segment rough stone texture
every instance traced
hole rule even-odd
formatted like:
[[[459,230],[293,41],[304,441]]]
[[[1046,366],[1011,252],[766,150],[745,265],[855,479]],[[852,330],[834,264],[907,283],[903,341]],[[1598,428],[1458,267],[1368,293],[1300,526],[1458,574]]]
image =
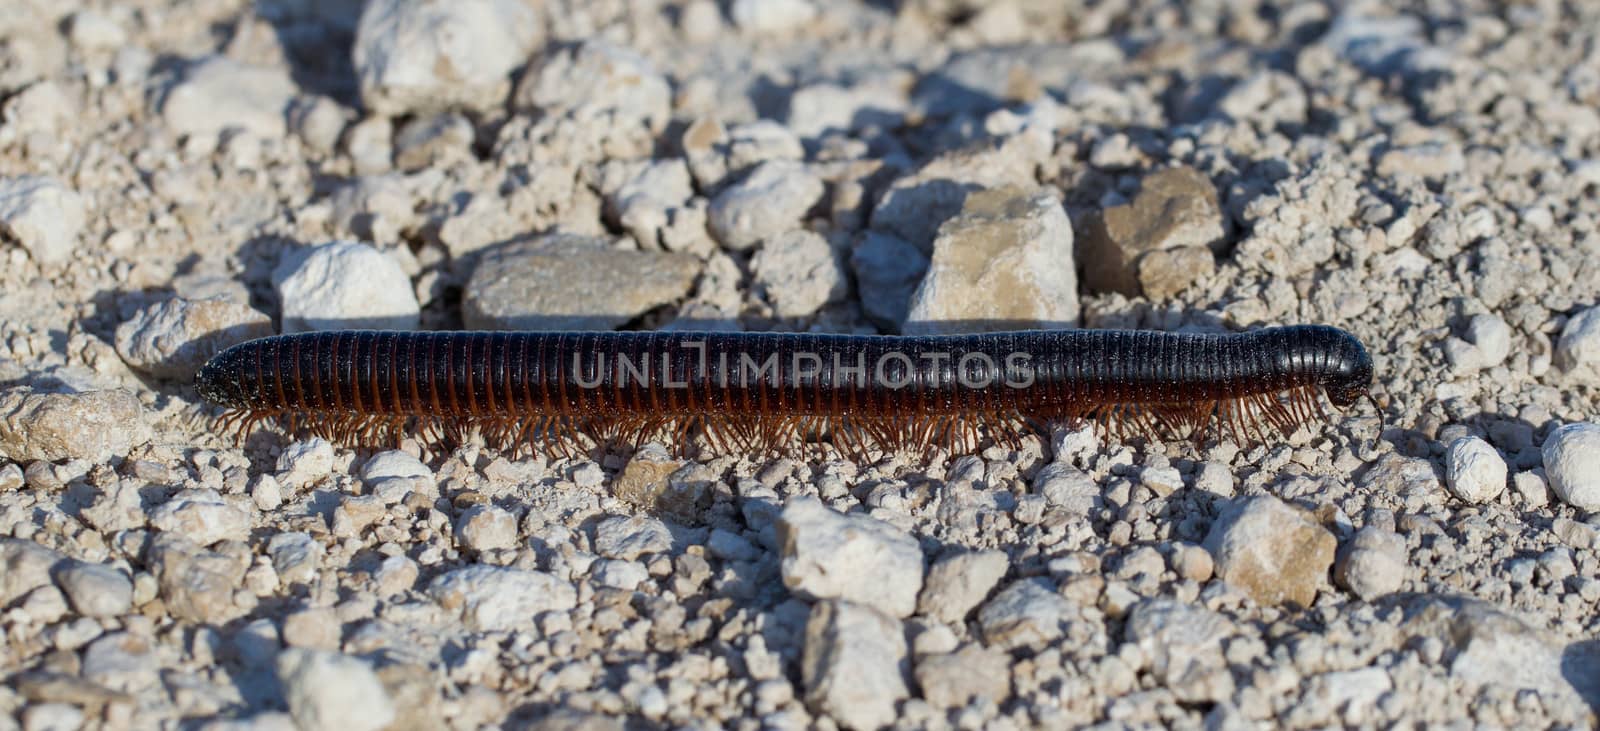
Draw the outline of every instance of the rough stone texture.
[[[1600,426],[1586,422],[1563,425],[1551,432],[1542,448],[1542,459],[1546,478],[1550,488],[1561,501],[1584,511],[1600,510]]]
[[[12,538],[0,538],[0,574],[0,607],[5,607],[37,588],[51,585],[51,571],[65,560],[64,556],[46,547],[30,541]]]
[[[724,247],[733,250],[747,250],[766,239],[800,227],[807,212],[819,201],[824,191],[824,183],[802,163],[786,160],[774,160],[759,164],[746,177],[723,190],[711,202],[708,221],[711,232]]]
[[[918,603],[918,613],[949,623],[960,623],[973,608],[977,607],[1005,574],[1009,567],[1008,557],[1001,551],[973,551],[952,554],[933,563],[929,568]]]
[[[605,330],[621,325],[658,306],[672,302],[688,294],[701,266],[692,256],[669,252],[629,251],[610,247],[604,239],[564,234],[557,234],[509,244],[485,252],[469,280],[463,298],[463,320],[470,329],[529,330]]]
[[[961,213],[940,226],[929,270],[913,295],[904,330],[916,334],[971,332],[977,330],[1047,329],[1076,323],[1079,313],[1071,224],[1060,204],[1048,191],[1004,188],[967,195]]]
[[[911,615],[916,610],[918,593],[923,584],[923,560],[918,541],[889,524],[867,516],[838,514],[814,498],[806,497],[789,501],[779,516],[777,526],[784,586],[803,596],[816,599],[841,599],[868,606],[899,619]]]
[[[616,516],[601,521],[595,528],[594,546],[597,553],[607,557],[626,560],[632,560],[642,555],[665,552],[671,549],[673,542],[672,535],[667,525],[660,520],[645,516],[626,517]]]
[[[807,705],[815,712],[829,714],[850,728],[873,729],[889,724],[896,718],[896,703],[909,695],[905,679],[906,646],[900,623],[892,617],[874,609],[847,601],[825,600],[814,605],[805,626],[804,652],[801,661],[801,673]]]
[[[1575,378],[1590,383],[1600,383],[1600,306],[1578,312],[1566,322],[1561,331],[1555,347],[1554,363],[1558,367],[1568,372]]]
[[[234,556],[208,551],[180,534],[163,533],[155,537],[147,551],[149,564],[159,583],[161,595],[169,612],[174,616],[185,620],[207,623],[222,623],[241,615],[244,610],[234,603],[234,590],[240,585],[246,566]]]
[[[397,711],[386,689],[367,661],[333,652],[295,648],[284,651],[276,659],[276,672],[291,714],[296,725],[305,731],[375,731],[389,725],[396,717]]]
[[[417,328],[420,309],[409,279],[394,260],[368,245],[350,242],[336,242],[298,251],[284,258],[272,273],[282,312],[282,326],[285,333],[313,330],[348,329],[375,329],[408,330]]]
[[[751,260],[755,284],[762,289],[779,317],[803,317],[812,314],[829,302],[842,298],[847,292],[848,286],[834,249],[823,236],[806,231],[791,231],[767,239]]]
[[[505,510],[491,505],[475,505],[462,512],[457,521],[457,534],[463,547],[476,551],[504,549],[514,547],[518,534],[515,518]]]
[[[1110,207],[1090,217],[1078,252],[1084,267],[1084,284],[1093,290],[1162,299],[1175,294],[1192,282],[1205,280],[1215,268],[1210,249],[1222,243],[1224,233],[1216,189],[1207,176],[1189,167],[1175,167],[1147,175],[1141,182],[1139,192],[1130,203]]]
[[[244,341],[274,334],[271,318],[245,305],[221,300],[192,301],[180,298],[173,298],[143,309],[116,329],[115,339],[117,352],[129,366],[155,377],[189,380],[203,363],[221,350]]]
[[[1469,503],[1481,503],[1493,500],[1503,492],[1506,486],[1507,467],[1499,452],[1487,442],[1475,437],[1463,437],[1452,442],[1446,450],[1446,485],[1455,496]]]
[[[669,477],[684,465],[684,461],[673,458],[660,445],[647,445],[635,453],[612,482],[611,491],[616,497],[639,509],[649,511],[661,509],[670,489]]]
[[[1267,495],[1241,499],[1228,507],[1216,520],[1206,538],[1205,546],[1215,559],[1218,576],[1262,604],[1292,603],[1309,607],[1334,560],[1336,539],[1306,512]]]
[[[942,154],[926,162],[914,172],[895,180],[882,195],[872,212],[871,228],[893,235],[914,245],[931,255],[934,251],[934,237],[944,222],[962,212],[968,196],[977,191],[1012,186],[1030,186],[1034,184],[1033,168],[1040,148],[1049,144],[1033,135],[1019,135],[997,142],[977,145]],[[1058,267],[1060,261],[1071,260],[1070,256],[1051,264]]]
[[[468,628],[480,631],[513,630],[532,626],[537,615],[543,612],[569,610],[577,603],[576,593],[571,585],[542,572],[483,565],[473,565],[451,571],[435,578],[428,586],[428,594],[445,610],[458,614]]]
[[[923,698],[936,707],[945,708],[961,708],[975,698],[998,704],[1010,695],[1011,659],[1007,654],[970,642],[954,652],[929,655],[917,658],[915,676]]]
[[[9,239],[21,245],[35,261],[47,264],[59,264],[69,259],[77,247],[87,214],[84,200],[78,193],[53,179],[40,176],[24,176],[12,178],[0,177],[0,236],[0,240]]]
[[[1213,611],[1165,598],[1144,600],[1133,607],[1124,626],[1124,640],[1139,648],[1148,661],[1152,674],[1181,697],[1191,700],[1217,700],[1231,695],[1233,682],[1225,667],[1223,640],[1237,631],[1227,618]]]
[[[1367,601],[1398,591],[1406,579],[1408,555],[1404,539],[1396,534],[1378,527],[1369,525],[1360,529],[1342,550],[1335,568],[1335,580],[1361,599]]]
[[[896,237],[876,232],[866,232],[852,250],[851,263],[861,297],[864,315],[877,324],[892,331],[898,331],[909,312],[912,298],[928,269],[930,259],[917,247]]]
[[[74,393],[42,393],[23,388],[0,390],[0,456],[19,461],[81,459],[101,461],[115,455],[126,454],[131,447],[149,441],[151,433],[143,408],[135,395],[125,390],[109,390]]]
[[[201,545],[210,545],[222,540],[244,540],[251,526],[251,516],[226,500],[213,489],[184,490],[150,512],[150,524],[159,530],[180,535]]]
[[[540,124],[554,127],[536,129],[561,139],[566,127],[582,131],[574,146],[584,149],[577,157],[601,154],[625,159],[649,156],[654,138],[664,130],[672,111],[672,86],[650,60],[633,49],[594,37],[577,44],[552,48],[535,59],[515,90],[512,106],[517,110],[537,112],[544,117]],[[556,154],[575,155],[569,149]]]
[[[486,111],[503,103],[511,88],[511,73],[522,65],[542,36],[542,27],[533,8],[515,0],[377,0],[367,3],[357,28],[352,56],[364,106],[378,115],[391,116],[460,107]]]
[[[167,90],[161,104],[161,115],[167,126],[176,134],[215,137],[229,130],[241,130],[263,138],[275,139],[285,136],[287,129],[286,115],[297,89],[289,75],[280,68],[255,66],[222,56],[209,56],[193,63],[184,70],[181,82]]]
[[[1063,635],[1062,623],[1075,614],[1073,608],[1046,580],[1038,578],[1025,578],[1013,581],[982,606],[977,617],[984,641],[990,645],[1005,649],[1045,646]]]

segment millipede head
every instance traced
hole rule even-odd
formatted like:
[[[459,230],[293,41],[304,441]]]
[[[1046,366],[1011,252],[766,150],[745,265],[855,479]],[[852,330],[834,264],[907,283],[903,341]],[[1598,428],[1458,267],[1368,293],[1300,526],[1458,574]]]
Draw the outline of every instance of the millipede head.
[[[260,379],[249,356],[250,352],[239,346],[234,346],[214,356],[203,365],[196,374],[195,383],[200,395],[211,403],[233,410],[254,410],[260,402],[260,394],[256,392],[260,383]]]
[[[1331,403],[1341,408],[1345,408],[1369,396],[1373,377],[1373,363],[1365,348],[1357,338],[1343,331],[1326,328],[1336,334],[1335,355],[1322,375],[1321,384]]]

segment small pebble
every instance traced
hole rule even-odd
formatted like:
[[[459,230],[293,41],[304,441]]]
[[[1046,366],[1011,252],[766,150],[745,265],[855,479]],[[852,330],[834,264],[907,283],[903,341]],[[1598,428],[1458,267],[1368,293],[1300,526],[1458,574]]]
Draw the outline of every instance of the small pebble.
[[[1549,434],[1542,448],[1543,465],[1548,486],[1561,501],[1585,511],[1600,510],[1600,426],[1585,422],[1563,425]]]
[[[1446,451],[1446,485],[1456,497],[1469,503],[1482,503],[1492,501],[1504,491],[1506,485],[1507,467],[1497,450],[1485,441],[1476,437],[1461,437],[1450,444]]]

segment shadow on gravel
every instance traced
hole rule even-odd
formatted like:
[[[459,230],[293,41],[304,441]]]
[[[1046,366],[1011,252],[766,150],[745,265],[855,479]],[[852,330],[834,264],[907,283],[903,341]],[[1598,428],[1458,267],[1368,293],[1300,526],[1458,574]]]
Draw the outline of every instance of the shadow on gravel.
[[[347,106],[359,107],[359,86],[351,56],[355,31],[363,5],[362,0],[257,0],[254,4],[257,15],[271,24],[288,61],[293,81],[305,92],[328,96]]]
[[[1561,674],[1573,688],[1596,713],[1600,713],[1600,640],[1589,640],[1571,643],[1564,649],[1561,658]]]

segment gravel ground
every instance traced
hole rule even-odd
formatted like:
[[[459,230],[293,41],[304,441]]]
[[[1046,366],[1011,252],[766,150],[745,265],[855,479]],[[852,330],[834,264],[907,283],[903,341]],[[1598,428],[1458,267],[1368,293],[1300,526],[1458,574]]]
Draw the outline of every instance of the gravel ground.
[[[1600,697],[1600,432],[1600,307],[1600,4],[1548,0],[1381,3],[1026,0],[369,0],[4,0],[0,18],[0,692],[0,729],[875,728],[1378,726],[1594,726]],[[1335,324],[1361,336],[1375,357],[1383,426],[1367,406],[1268,445],[1117,445],[1071,429],[1009,449],[871,464],[732,456],[684,462],[661,444],[601,460],[506,457],[470,444],[448,455],[354,449],[263,431],[239,446],[214,434],[191,374],[217,348],[268,333],[339,327],[606,328],[941,332],[1006,324],[1213,331],[1302,322]]]

